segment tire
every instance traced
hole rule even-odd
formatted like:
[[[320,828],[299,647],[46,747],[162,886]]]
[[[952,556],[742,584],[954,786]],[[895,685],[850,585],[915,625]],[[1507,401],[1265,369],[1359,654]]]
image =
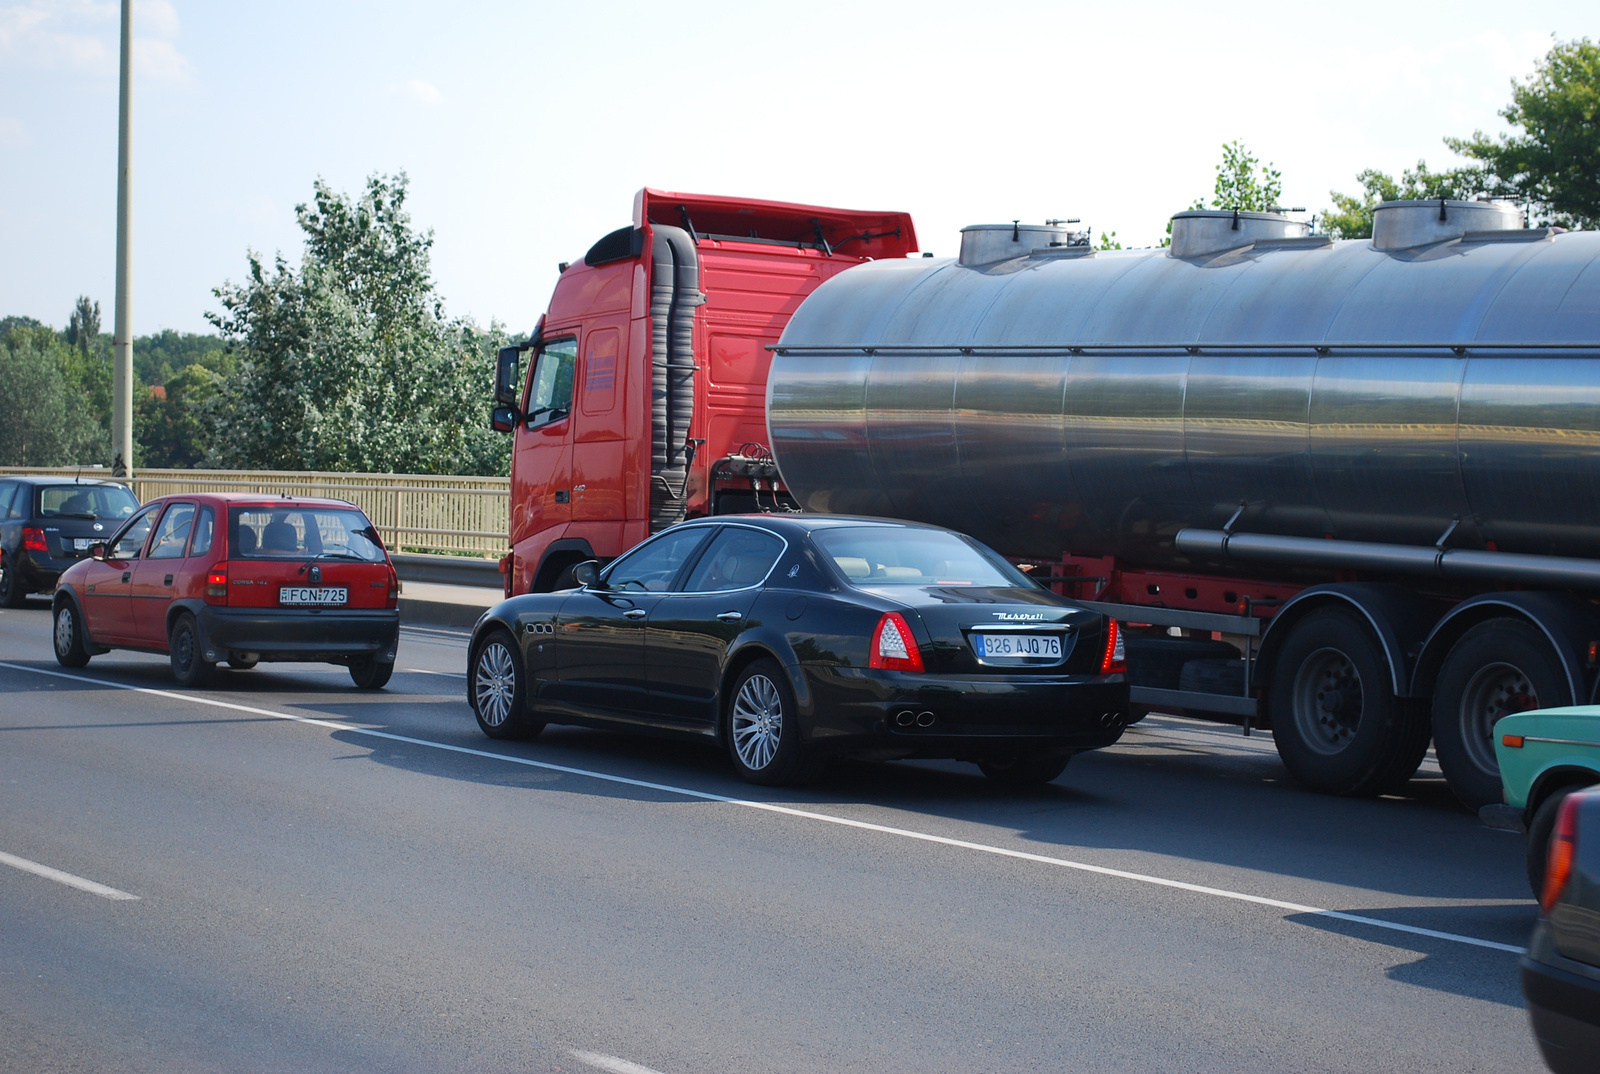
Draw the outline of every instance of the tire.
[[[1065,770],[1071,755],[1046,755],[980,761],[977,765],[986,778],[998,786],[1010,789],[1023,789],[1041,786],[1054,780]]]
[[[197,623],[192,615],[184,613],[176,619],[169,635],[169,652],[173,676],[179,685],[187,687],[198,687],[206,684],[212,676],[213,666],[205,661],[201,651]]]
[[[1426,707],[1414,701],[1394,696],[1387,658],[1366,623],[1344,609],[1328,608],[1311,613],[1294,626],[1276,662],[1269,695],[1269,709],[1276,748],[1289,771],[1302,785],[1319,792],[1347,796],[1366,796],[1384,793],[1406,784],[1427,751],[1430,730]]]
[[[1439,670],[1432,703],[1434,741],[1439,763],[1450,789],[1464,806],[1475,812],[1482,805],[1502,801],[1502,785],[1494,750],[1493,728],[1497,719],[1515,712],[1574,704],[1561,664],[1542,633],[1524,621],[1504,618],[1485,621],[1467,631],[1451,648]]]
[[[1558,788],[1546,797],[1540,804],[1528,826],[1526,869],[1533,895],[1536,900],[1542,897],[1550,842],[1560,804],[1569,794],[1585,789],[1585,784],[1574,784]]]
[[[528,709],[526,668],[515,639],[505,629],[495,629],[471,653],[468,691],[469,699],[481,731],[490,738],[508,740],[532,738],[544,729],[545,724],[534,719]]]
[[[246,671],[255,668],[259,661],[255,660],[242,660],[229,658],[228,665],[232,670]]]
[[[7,557],[0,556],[0,607],[17,608],[24,604],[26,595],[18,574]]]
[[[85,640],[81,617],[76,606],[69,600],[64,599],[57,604],[54,614],[53,647],[57,661],[62,666],[70,668],[81,668],[89,663],[90,657]]]
[[[394,667],[393,662],[381,662],[374,658],[368,657],[352,661],[348,669],[354,683],[358,688],[374,690],[383,688],[391,678]]]
[[[814,779],[822,767],[800,740],[797,706],[791,686],[781,666],[772,659],[760,659],[745,667],[728,690],[722,735],[737,775],[747,782],[771,786],[797,785]]]

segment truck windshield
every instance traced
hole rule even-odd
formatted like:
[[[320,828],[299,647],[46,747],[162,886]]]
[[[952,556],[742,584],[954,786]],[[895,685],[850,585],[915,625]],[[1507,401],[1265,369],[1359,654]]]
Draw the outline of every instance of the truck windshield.
[[[363,513],[354,509],[256,506],[229,508],[229,545],[231,558],[250,559],[292,559],[323,558],[383,562],[385,554],[377,533]]]
[[[1036,588],[1035,584],[998,557],[955,533],[933,530],[876,526],[831,528],[814,532],[813,539],[853,584],[872,587],[890,585]]]

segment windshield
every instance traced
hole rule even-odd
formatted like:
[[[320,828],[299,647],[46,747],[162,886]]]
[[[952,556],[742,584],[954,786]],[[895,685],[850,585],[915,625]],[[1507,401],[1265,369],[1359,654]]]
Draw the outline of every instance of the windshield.
[[[318,558],[381,562],[385,559],[383,547],[376,531],[363,513],[354,508],[253,506],[229,508],[229,544],[231,558],[252,559],[297,559]]]
[[[42,486],[39,491],[39,517],[49,517],[122,520],[132,515],[139,505],[138,501],[126,487],[119,485],[91,485],[70,484],[55,486]]]
[[[1035,588],[1035,584],[998,557],[957,534],[942,531],[878,526],[829,528],[813,532],[813,539],[852,584],[875,587],[888,585],[1018,587]]]

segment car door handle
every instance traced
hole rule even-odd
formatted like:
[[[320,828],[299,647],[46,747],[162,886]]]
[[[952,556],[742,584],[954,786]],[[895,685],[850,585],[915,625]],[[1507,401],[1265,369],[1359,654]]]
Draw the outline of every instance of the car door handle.
[[[131,571],[123,571],[121,577],[121,582],[129,582],[131,577]]]
[[[625,618],[632,620],[644,619],[648,614],[647,610],[638,608],[628,609],[624,614]]]
[[[174,576],[170,574],[164,576],[163,586],[171,586],[173,583]]]
[[[716,619],[725,623],[732,623],[740,621],[743,617],[741,613],[737,611],[727,611],[716,615]]]

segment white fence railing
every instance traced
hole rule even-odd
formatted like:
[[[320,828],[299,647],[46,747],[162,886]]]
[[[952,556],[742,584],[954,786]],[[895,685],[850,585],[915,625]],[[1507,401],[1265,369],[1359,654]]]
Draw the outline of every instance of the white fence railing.
[[[509,487],[508,478],[320,472],[151,469],[137,472],[130,485],[141,502],[168,494],[208,492],[239,492],[272,495],[285,494],[346,500],[362,508],[393,549],[470,553],[497,558],[507,550]],[[102,468],[44,468],[0,467],[0,475],[37,475],[109,478],[109,471]]]

